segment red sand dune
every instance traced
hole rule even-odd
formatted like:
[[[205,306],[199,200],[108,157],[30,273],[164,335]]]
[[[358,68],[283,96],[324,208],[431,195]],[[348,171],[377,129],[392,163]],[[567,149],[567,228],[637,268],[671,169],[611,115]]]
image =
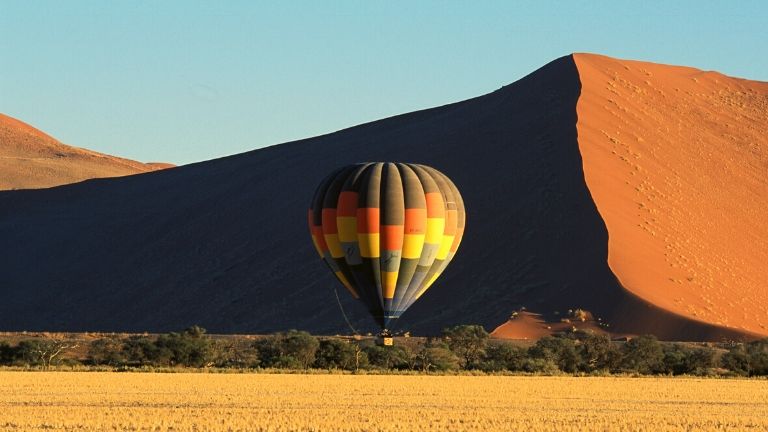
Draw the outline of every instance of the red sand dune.
[[[542,337],[559,333],[571,332],[577,330],[605,334],[609,333],[605,328],[601,327],[600,322],[595,320],[590,314],[585,320],[576,319],[572,317],[563,319],[559,321],[547,321],[542,315],[524,311],[516,313],[516,316],[497,328],[491,333],[491,337],[501,339],[534,340],[538,339]]]
[[[174,166],[174,165],[157,163],[146,164],[75,147],[65,145],[41,131],[23,122],[0,113],[0,190],[44,188],[81,181],[92,178],[115,177],[147,172]]]
[[[614,59],[597,55],[577,54],[575,60],[582,85],[582,92],[577,104],[578,138],[587,185],[609,232],[608,263],[624,287],[648,302],[688,318],[768,336],[768,83],[743,80],[690,68]]]

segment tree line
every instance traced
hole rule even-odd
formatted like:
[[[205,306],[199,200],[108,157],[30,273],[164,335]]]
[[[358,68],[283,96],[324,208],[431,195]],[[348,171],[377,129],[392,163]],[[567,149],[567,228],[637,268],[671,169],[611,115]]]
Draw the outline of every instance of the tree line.
[[[119,368],[172,367],[306,370],[304,369],[415,371],[425,372],[466,370],[488,372],[554,373],[589,374],[629,373],[634,374],[768,376],[768,339],[745,343],[731,343],[717,349],[711,346],[660,342],[656,337],[649,335],[638,336],[622,343],[613,342],[607,335],[579,331],[544,337],[529,346],[501,340],[491,340],[481,325],[461,325],[445,329],[441,337],[429,338],[423,341],[412,340],[392,346],[377,346],[372,341],[327,337],[317,337],[303,331],[292,330],[250,340],[242,338],[211,338],[202,327],[193,326],[183,331],[154,336],[140,335],[103,337],[88,343],[87,356],[82,359],[65,358],[64,353],[79,346],[67,340],[41,339],[23,340],[15,345],[0,341],[0,365],[48,368],[59,364],[103,366]]]

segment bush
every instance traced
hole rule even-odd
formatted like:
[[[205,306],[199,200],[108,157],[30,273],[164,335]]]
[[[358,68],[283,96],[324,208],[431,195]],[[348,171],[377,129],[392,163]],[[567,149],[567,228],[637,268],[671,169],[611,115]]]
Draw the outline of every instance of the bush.
[[[308,369],[315,361],[319,344],[318,340],[307,332],[294,330],[287,331],[289,332],[278,333],[268,337],[258,340],[255,345],[258,351],[262,366],[269,367],[279,367],[291,369]]]
[[[122,339],[118,337],[108,337],[93,341],[90,345],[88,353],[88,358],[90,363],[96,365],[107,365],[115,367],[126,363],[126,359],[124,351],[124,344]]]
[[[370,364],[370,365],[388,370],[391,369],[397,369],[401,370],[405,369],[409,369],[409,353],[407,349],[399,346],[385,346],[369,345],[363,348]]]
[[[160,335],[155,342],[156,349],[153,354],[154,356],[153,361],[160,364],[166,364],[172,366],[181,365],[191,367],[201,367],[209,365],[212,358],[211,340],[205,335],[205,329],[201,328],[196,325],[185,330],[181,333],[170,333],[166,335]]]
[[[489,335],[481,325],[460,325],[454,327],[443,329],[443,335],[448,344],[449,349],[454,353],[461,358],[462,367],[466,369],[471,369],[476,367],[484,355]]]
[[[587,372],[602,371],[611,371],[617,368],[621,358],[621,355],[616,347],[611,341],[608,335],[598,334],[586,334],[582,339],[578,351],[581,361],[581,369]]]
[[[580,359],[576,349],[576,344],[574,340],[566,337],[560,337],[546,336],[538,340],[535,345],[529,348],[528,355],[533,359],[539,359],[550,362],[556,365],[559,370],[571,373],[576,372],[580,364]]]
[[[423,372],[428,372],[433,370],[438,371],[458,370],[460,364],[460,360],[445,344],[432,344],[424,347],[416,356],[416,367]]]
[[[17,348],[10,346],[7,342],[3,341],[4,342],[0,342],[0,365],[10,365],[14,363],[17,358]]]
[[[727,369],[737,375],[744,376],[748,376],[750,373],[750,367],[749,356],[744,346],[745,345],[738,345],[733,347],[721,357],[720,361],[722,367]]]
[[[705,347],[699,348],[693,348],[680,344],[672,344],[664,347],[664,355],[663,360],[664,368],[664,372],[676,375],[685,374],[706,375],[711,368],[715,367],[715,352],[710,348]]]
[[[750,375],[754,376],[759,375],[768,375],[768,338],[758,341],[752,342],[747,345],[747,352],[749,356],[750,371]]]
[[[212,347],[212,362],[215,367],[224,368],[254,368],[260,365],[259,353],[252,343],[245,343],[235,340],[218,340],[213,342]]]
[[[549,359],[539,358],[526,358],[523,362],[522,369],[523,371],[533,373],[538,373],[550,375],[557,374],[560,370],[557,364],[553,361]]]
[[[342,340],[336,339],[327,339],[320,342],[318,351],[316,357],[315,366],[319,368],[332,369],[357,370],[368,365],[368,356],[357,344]]]
[[[527,349],[506,342],[492,343],[486,348],[483,360],[479,368],[487,372],[507,370],[512,371],[522,371],[527,353]]]
[[[664,353],[661,345],[656,337],[651,335],[643,335],[630,340],[622,347],[622,353],[621,368],[626,371],[635,372],[642,374],[651,374],[663,372],[664,368]]]
[[[739,344],[734,347],[727,353],[722,356],[721,361],[722,366],[730,370],[736,374],[744,376],[751,376],[768,375],[768,338],[744,344]]]
[[[139,366],[150,365],[155,359],[159,357],[157,348],[153,341],[147,336],[133,335],[124,340],[123,343],[122,354],[125,361],[128,365]]]

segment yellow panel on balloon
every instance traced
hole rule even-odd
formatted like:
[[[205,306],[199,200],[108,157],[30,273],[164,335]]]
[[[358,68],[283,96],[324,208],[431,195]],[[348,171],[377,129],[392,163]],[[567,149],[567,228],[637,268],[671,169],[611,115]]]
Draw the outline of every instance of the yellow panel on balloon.
[[[340,242],[357,242],[357,217],[336,217],[337,222],[338,234]]]
[[[382,278],[382,283],[383,297],[386,299],[392,299],[394,296],[398,275],[399,272],[381,272]]]
[[[420,258],[424,244],[425,236],[424,234],[405,234],[402,252],[402,258],[407,259],[415,259]]]
[[[360,248],[360,252],[362,257],[369,258],[376,258],[380,257],[380,233],[358,233],[357,237]]]
[[[345,255],[340,243],[339,239],[338,234],[324,234],[325,239],[332,257],[337,258],[341,258]]]
[[[453,235],[444,235],[435,259],[443,260],[447,257],[453,243],[454,237]]]
[[[436,244],[441,242],[444,231],[445,225],[445,218],[428,218],[427,221],[425,242],[427,243]]]

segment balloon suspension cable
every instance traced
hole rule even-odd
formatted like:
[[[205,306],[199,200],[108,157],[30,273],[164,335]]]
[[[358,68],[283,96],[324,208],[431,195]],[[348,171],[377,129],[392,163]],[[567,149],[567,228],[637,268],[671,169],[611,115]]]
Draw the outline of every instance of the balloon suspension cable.
[[[337,288],[334,287],[334,291],[336,298],[338,304],[341,312],[347,324],[354,335],[359,335],[359,334],[351,324],[344,310],[339,297]]]

